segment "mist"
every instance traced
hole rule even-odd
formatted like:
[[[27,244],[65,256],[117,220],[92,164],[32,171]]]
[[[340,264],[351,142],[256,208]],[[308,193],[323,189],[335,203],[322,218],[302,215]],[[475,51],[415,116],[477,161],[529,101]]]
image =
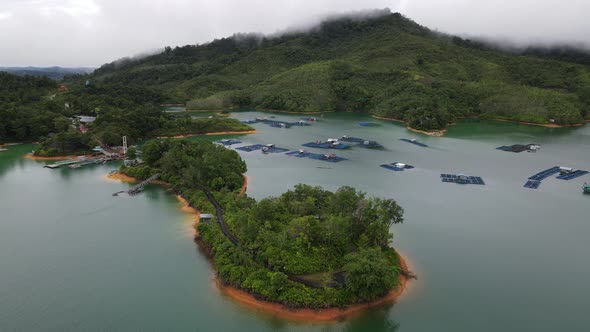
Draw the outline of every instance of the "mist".
[[[335,0],[268,1],[264,0],[169,0],[164,2],[151,0],[134,1],[125,0],[1,0],[0,5],[0,46],[0,66],[97,66],[118,59],[155,53],[164,47],[200,44],[239,33],[255,33],[269,36],[304,31],[314,28],[323,20],[347,14],[361,19],[380,14],[378,9],[388,8],[393,12],[398,12],[433,30],[468,38],[502,43],[516,49],[532,45],[553,46],[573,45],[579,49],[590,49],[590,21],[585,17],[590,10],[590,1],[568,0],[558,2],[543,0],[498,0],[491,2],[464,0]]]

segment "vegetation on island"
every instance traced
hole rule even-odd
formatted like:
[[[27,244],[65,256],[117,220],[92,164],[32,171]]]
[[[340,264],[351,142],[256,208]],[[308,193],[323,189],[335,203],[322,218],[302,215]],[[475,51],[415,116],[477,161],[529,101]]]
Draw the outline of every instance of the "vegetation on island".
[[[122,136],[127,136],[130,145],[139,139],[144,138],[228,131],[248,131],[254,129],[236,120],[218,116],[208,119],[193,119],[188,115],[178,116],[164,112],[158,104],[161,100],[158,94],[147,88],[115,84],[73,83],[67,88],[59,87],[55,81],[45,78],[26,76],[22,77],[0,72],[0,138],[0,142],[25,141],[40,141],[40,146],[35,154],[42,156],[50,156],[76,154],[86,154],[100,142],[112,146],[120,146]],[[83,115],[97,117],[94,122],[82,125],[74,116]]]
[[[249,292],[259,298],[293,307],[317,308],[342,307],[352,303],[371,301],[383,296],[398,285],[401,268],[399,256],[390,246],[393,236],[390,232],[391,225],[403,222],[403,210],[394,200],[369,197],[351,187],[342,187],[333,192],[321,188],[301,184],[280,196],[263,199],[259,201],[238,194],[244,180],[242,176],[247,167],[236,152],[203,140],[151,140],[142,147],[144,164],[120,169],[125,174],[142,179],[157,173],[191,204],[201,211],[215,214],[215,209],[202,191],[203,187],[211,192],[222,207],[224,222],[232,236],[238,240],[236,245],[225,235],[216,219],[209,223],[199,223],[198,230],[203,244],[209,250],[221,280],[225,283]]]
[[[590,118],[590,57],[579,51],[565,49],[558,52],[530,49],[519,55],[480,43],[432,31],[398,14],[385,10],[367,18],[339,18],[326,21],[308,32],[296,32],[267,37],[254,34],[239,34],[200,45],[190,45],[174,48],[166,47],[162,53],[138,59],[124,59],[102,66],[91,75],[93,80],[107,84],[140,85],[153,90],[166,102],[185,103],[190,109],[219,109],[244,106],[297,112],[333,110],[340,111],[361,111],[405,121],[413,128],[425,130],[442,129],[459,117],[496,118],[537,123],[576,124]]]

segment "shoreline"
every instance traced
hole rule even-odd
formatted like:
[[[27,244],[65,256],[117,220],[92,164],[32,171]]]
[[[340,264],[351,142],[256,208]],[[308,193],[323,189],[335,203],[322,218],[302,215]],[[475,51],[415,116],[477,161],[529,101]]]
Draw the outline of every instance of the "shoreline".
[[[240,190],[239,195],[239,196],[243,196],[246,193],[249,181],[249,177],[247,175],[243,174],[244,182]]]
[[[159,136],[155,138],[160,139],[176,139],[192,137],[199,136],[206,136],[227,135],[232,135],[251,134],[255,134],[260,132],[257,130],[250,130],[248,131],[230,131],[216,132],[201,134],[190,134],[171,136]]]
[[[509,122],[526,125],[539,126],[547,128],[557,128],[578,127],[583,126],[586,124],[584,123],[567,125],[563,125],[547,123],[538,123],[522,121],[515,120],[511,120],[499,118],[476,117],[474,118],[464,117],[466,118],[458,118],[461,119],[475,119],[490,120],[504,122]],[[590,122],[590,120],[586,120],[586,122]]]
[[[343,309],[337,308],[329,308],[317,310],[301,308],[293,309],[280,304],[257,299],[251,294],[247,292],[228,285],[224,285],[220,279],[216,277],[215,283],[219,290],[222,294],[231,298],[249,309],[263,312],[279,318],[297,321],[310,322],[332,322],[360,314],[367,310],[396,302],[407,288],[409,278],[403,274],[400,274],[398,286],[383,297],[367,303],[352,304]],[[407,261],[398,253],[400,260],[402,271],[409,272]]]
[[[406,125],[405,128],[410,131],[423,134],[434,137],[443,137],[447,131],[447,129],[438,130],[434,130],[428,131],[416,129]],[[383,120],[393,121],[403,123],[405,126],[405,121],[399,119],[388,117],[379,116],[375,115],[371,115],[371,117],[378,119]]]
[[[75,159],[79,157],[85,157],[89,158],[94,156],[90,155],[78,155],[58,156],[45,157],[43,156],[36,156],[30,153],[23,155],[23,158],[32,160],[43,161],[51,161],[60,160],[71,159]]]
[[[396,251],[397,255],[399,256],[402,273],[400,273],[397,287],[391,290],[384,296],[367,303],[350,304],[345,308],[327,308],[318,310],[303,308],[289,308],[281,304],[258,299],[253,295],[247,292],[228,285],[224,285],[219,277],[213,261],[209,260],[216,274],[215,281],[215,285],[222,295],[230,297],[239,304],[243,305],[251,310],[259,310],[265,313],[281,318],[290,320],[310,322],[332,322],[341,320],[361,313],[367,310],[396,302],[408,287],[407,285],[410,278],[406,275],[409,271],[407,261]],[[209,258],[209,256],[202,246],[198,232],[197,227],[200,222],[200,213],[197,209],[193,208],[185,198],[180,195],[175,195],[177,199],[181,204],[180,210],[194,217],[193,229],[194,231],[194,238],[200,249],[204,251]],[[136,178],[118,172],[105,175],[105,179],[127,182],[139,182]],[[246,192],[249,179],[247,175],[243,174],[244,182],[239,194],[242,195]],[[152,182],[165,187],[169,187],[169,183],[160,180]]]

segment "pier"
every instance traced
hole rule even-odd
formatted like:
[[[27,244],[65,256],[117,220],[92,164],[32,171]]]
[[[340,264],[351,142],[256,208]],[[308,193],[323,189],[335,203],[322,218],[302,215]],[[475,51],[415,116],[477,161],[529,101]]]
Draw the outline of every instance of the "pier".
[[[60,168],[66,166],[68,166],[72,168],[76,168],[92,164],[104,163],[115,159],[104,157],[100,157],[98,158],[88,158],[70,159],[61,161],[51,164],[43,166],[46,168],[53,169]]]
[[[120,194],[125,193],[131,196],[135,195],[143,191],[144,187],[148,184],[156,180],[160,177],[161,173],[157,173],[129,189],[125,191],[121,191],[114,193],[113,192],[113,196],[117,196]]]

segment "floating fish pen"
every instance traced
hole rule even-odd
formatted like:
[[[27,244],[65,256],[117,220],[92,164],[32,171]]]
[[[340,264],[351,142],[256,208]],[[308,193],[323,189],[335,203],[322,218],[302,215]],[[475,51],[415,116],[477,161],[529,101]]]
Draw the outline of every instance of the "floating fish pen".
[[[413,166],[398,162],[394,162],[394,163],[380,165],[380,166],[389,170],[396,171],[403,171],[407,169],[412,169],[415,167]]]
[[[360,147],[362,147],[372,149],[380,149],[384,148],[382,145],[375,141],[371,141],[367,140],[357,145]]]
[[[533,189],[538,189],[541,183],[541,181],[533,180],[529,180],[525,183],[524,187],[526,188]]]
[[[302,120],[298,121],[297,121],[289,123],[290,125],[295,126],[310,126],[311,124]]]
[[[256,145],[252,145],[240,147],[236,148],[236,150],[242,150],[240,151],[250,152],[260,150],[265,153],[280,153],[289,151],[288,149],[280,148],[273,145],[275,144],[254,144]]]
[[[529,177],[528,179],[531,180],[541,181],[547,178],[560,172],[560,166],[556,166],[540,172],[534,175]]]
[[[358,143],[361,143],[365,141],[365,139],[356,137],[352,137],[344,135],[339,139],[342,141]]]
[[[314,122],[319,120],[315,117],[303,117],[299,119],[306,121],[310,121]]]
[[[575,170],[575,172],[572,168],[566,167],[555,166],[553,167],[538,173],[528,178],[528,179],[524,186],[526,188],[534,189],[538,189],[542,181],[556,174],[560,174],[555,178],[568,181],[585,175],[590,172],[583,170]]]
[[[302,146],[314,148],[331,149],[346,149],[350,147],[349,145],[341,143],[336,139],[329,139],[325,142],[318,141],[312,142],[310,142],[302,144]]]
[[[416,145],[422,147],[427,147],[429,146],[425,144],[420,142],[415,139],[409,139],[403,138],[399,140]]]
[[[215,142],[216,143],[221,144],[225,146],[230,146],[235,144],[239,144],[242,143],[241,141],[232,139],[223,139]]]
[[[336,163],[344,160],[348,160],[346,158],[340,157],[334,154],[317,154],[308,152],[304,150],[300,150],[298,151],[292,151],[285,154],[291,156],[292,156],[300,158],[309,158],[319,160]]]
[[[360,127],[361,126],[368,127],[378,126],[378,124],[377,123],[369,122],[359,122]]]
[[[535,152],[539,151],[541,146],[538,144],[526,144],[528,145],[514,144],[516,145],[506,146],[501,146],[495,149],[508,152],[520,153],[524,151],[531,152]]]
[[[585,175],[589,173],[588,171],[582,170],[577,170],[575,171],[574,171],[563,173],[557,177],[557,179],[564,180],[571,180]]]
[[[462,184],[466,184],[485,185],[485,183],[481,177],[475,176],[469,176],[462,174],[442,174],[440,175],[442,183],[443,182]]]

